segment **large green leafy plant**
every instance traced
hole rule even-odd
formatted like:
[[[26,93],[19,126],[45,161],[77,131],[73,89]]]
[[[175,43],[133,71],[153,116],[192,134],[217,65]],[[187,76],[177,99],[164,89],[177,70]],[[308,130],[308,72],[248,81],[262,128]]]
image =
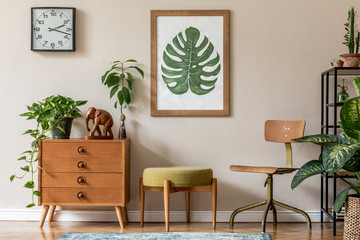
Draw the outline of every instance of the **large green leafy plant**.
[[[359,49],[360,33],[358,30],[357,32],[356,23],[355,25],[356,12],[352,6],[348,12],[348,16],[347,21],[344,25],[345,25],[346,34],[344,36],[344,40],[346,40],[342,43],[347,46],[349,50],[349,53],[358,53]]]
[[[343,134],[339,136],[338,135],[320,134],[302,137],[303,138],[293,139],[297,142],[310,142],[322,146],[322,151],[318,160],[312,160],[306,163],[301,167],[292,180],[291,187],[294,188],[298,186],[304,180],[311,176],[323,173],[333,174],[344,181],[348,186],[337,195],[333,210],[339,213],[350,190],[354,190],[359,197],[360,195],[360,78],[351,78],[355,87],[358,96],[345,102],[340,112],[340,118],[341,122],[339,122]],[[351,172],[355,172],[358,182],[355,184],[341,177],[335,173],[341,169],[344,169]]]
[[[178,95],[186,93],[190,89],[194,94],[201,95],[207,94],[215,88],[215,84],[217,80],[217,76],[221,69],[220,58],[218,52],[215,58],[210,58],[214,50],[213,45],[205,35],[201,42],[199,42],[200,36],[200,31],[196,28],[190,27],[185,30],[186,39],[184,39],[182,32],[178,33],[173,39],[171,44],[167,44],[166,49],[163,54],[163,64],[161,65],[162,77],[168,88],[171,92]]]
[[[17,179],[23,179],[30,173],[30,180],[25,183],[24,187],[32,191],[32,202],[25,207],[31,207],[35,206],[34,199],[35,196],[41,196],[41,193],[35,189],[34,175],[40,169],[44,170],[39,166],[34,166],[38,160],[38,143],[40,139],[48,138],[51,131],[55,127],[63,131],[62,127],[57,123],[67,117],[76,118],[81,117],[81,112],[78,107],[87,103],[87,101],[75,101],[71,98],[58,95],[59,96],[51,96],[46,98],[42,101],[36,102],[29,106],[27,106],[28,111],[19,115],[27,118],[27,120],[36,120],[36,126],[34,129],[30,129],[24,132],[23,135],[30,135],[32,138],[30,149],[23,152],[21,157],[16,160],[24,162],[24,165],[20,169],[24,172],[21,174],[15,174],[10,177],[10,181]]]
[[[132,99],[132,92],[134,84],[134,79],[132,71],[135,70],[141,75],[142,79],[144,78],[144,71],[135,65],[126,66],[130,63],[131,64],[138,62],[134,59],[130,59],[123,62],[119,61],[114,61],[110,69],[105,72],[101,79],[103,84],[109,88],[111,88],[110,93],[110,99],[116,96],[117,98],[114,104],[115,109],[120,105],[120,111],[123,116],[123,108],[127,108],[130,103]]]

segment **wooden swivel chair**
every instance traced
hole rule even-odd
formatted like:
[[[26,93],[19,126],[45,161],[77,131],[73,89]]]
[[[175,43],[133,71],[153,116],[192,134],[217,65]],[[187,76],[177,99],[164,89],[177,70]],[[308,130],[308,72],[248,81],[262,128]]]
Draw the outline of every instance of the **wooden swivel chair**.
[[[278,142],[285,143],[286,151],[286,168],[273,167],[251,166],[232,165],[230,167],[231,171],[258,173],[263,173],[267,174],[267,178],[265,182],[265,187],[267,184],[267,199],[263,201],[253,204],[236,209],[232,214],[230,218],[230,227],[233,227],[235,215],[241,212],[247,210],[264,205],[266,205],[262,219],[262,232],[265,232],[266,226],[266,220],[269,210],[272,210],[273,214],[273,222],[277,224],[277,215],[275,205],[295,212],[303,215],[306,219],[308,229],[311,229],[311,221],[306,212],[296,208],[277,201],[273,199],[273,175],[278,175],[290,173],[297,170],[297,168],[292,168],[292,154],[291,143],[295,143],[291,140],[303,136],[305,125],[305,121],[287,121],[269,120],[265,122],[265,140],[271,142]]]

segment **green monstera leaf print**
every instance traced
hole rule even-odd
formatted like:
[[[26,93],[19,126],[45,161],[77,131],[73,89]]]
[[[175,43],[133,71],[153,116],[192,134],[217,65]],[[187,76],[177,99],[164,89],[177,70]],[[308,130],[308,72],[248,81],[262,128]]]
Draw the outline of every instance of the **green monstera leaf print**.
[[[185,40],[182,32],[178,33],[173,39],[171,44],[167,44],[166,49],[163,54],[163,64],[161,65],[162,77],[168,88],[173,93],[179,95],[186,93],[190,89],[194,94],[201,95],[207,94],[215,88],[215,84],[217,80],[217,76],[221,69],[220,58],[219,54],[217,52],[216,57],[211,58],[211,56],[214,51],[214,46],[205,35],[201,43],[199,42],[200,32],[197,28],[190,27],[185,30]]]

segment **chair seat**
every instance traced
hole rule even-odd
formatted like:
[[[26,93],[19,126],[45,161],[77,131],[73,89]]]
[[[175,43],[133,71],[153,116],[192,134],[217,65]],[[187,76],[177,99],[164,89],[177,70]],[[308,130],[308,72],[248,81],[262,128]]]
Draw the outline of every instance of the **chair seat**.
[[[171,187],[187,187],[202,186],[211,185],[211,180],[213,176],[212,168],[201,167],[185,166],[174,166],[172,167],[158,167],[146,168],[143,173],[143,186],[159,187],[163,187],[164,180],[169,180],[171,184]]]
[[[248,172],[257,173],[276,174],[284,174],[293,172],[299,169],[297,168],[289,168],[271,167],[249,166],[235,165],[231,165],[230,168],[230,170],[240,172]]]

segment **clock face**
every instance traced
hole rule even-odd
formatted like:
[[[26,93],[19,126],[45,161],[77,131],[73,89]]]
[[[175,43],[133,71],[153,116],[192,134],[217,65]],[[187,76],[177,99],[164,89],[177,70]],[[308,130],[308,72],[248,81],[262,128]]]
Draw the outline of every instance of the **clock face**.
[[[37,51],[75,51],[75,21],[75,8],[32,8],[32,42],[31,49]]]

